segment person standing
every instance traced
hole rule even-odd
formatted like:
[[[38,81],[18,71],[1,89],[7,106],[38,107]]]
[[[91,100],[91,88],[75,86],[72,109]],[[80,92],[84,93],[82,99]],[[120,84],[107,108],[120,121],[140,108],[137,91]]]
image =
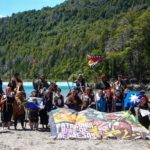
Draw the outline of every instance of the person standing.
[[[112,112],[112,104],[113,98],[113,94],[111,90],[112,89],[107,89],[109,90],[105,90],[105,96],[107,107],[107,112],[110,113]]]
[[[99,90],[96,96],[95,97],[96,105],[96,109],[101,112],[106,112],[107,110],[107,104],[106,100],[104,96],[103,90]]]
[[[43,75],[42,74],[38,80],[33,79],[33,86],[35,90],[36,90],[39,97],[42,97],[44,92],[44,90],[48,89],[49,88],[49,84],[48,83],[45,79],[45,76]]]
[[[14,125],[15,129],[17,129],[17,124],[19,120],[21,123],[22,129],[26,129],[24,128],[25,114],[25,102],[24,98],[23,93],[22,91],[18,91],[15,96],[15,99],[13,103],[13,111]]]
[[[115,90],[118,90],[123,94],[124,91],[127,86],[125,81],[123,79],[122,75],[118,75],[117,81],[114,83]]]
[[[84,79],[82,74],[79,74],[79,75],[75,81],[73,81],[77,84],[76,85],[78,92],[83,92],[83,89],[81,88],[85,87],[85,79]]]
[[[0,77],[0,94],[2,95],[4,93],[3,90],[3,83]]]
[[[45,125],[47,129],[48,127],[48,112],[51,110],[52,106],[52,95],[50,94],[52,94],[50,90],[45,90],[47,91],[44,91],[42,99],[42,102],[44,106],[41,110],[40,108],[39,114],[40,118],[40,125],[41,123],[43,130],[45,127]]]
[[[84,110],[88,108],[88,106],[89,108],[92,103],[93,101],[94,103],[94,96],[92,92],[91,94],[91,90],[93,90],[89,87],[86,87],[84,92],[81,96],[82,103],[81,110]]]
[[[11,121],[13,110],[12,103],[13,105],[14,99],[14,91],[13,93],[10,87],[7,87],[6,90],[6,95],[3,95],[0,102],[1,110],[1,114],[2,126],[3,130],[6,123],[8,128],[9,129],[10,129]]]
[[[138,105],[138,107],[137,105],[138,109],[137,113],[139,122],[146,128],[149,129],[150,125],[150,119],[148,115],[143,116],[142,114],[142,110],[149,112],[150,112],[149,100],[148,100],[147,96],[144,95],[141,99],[141,101]]]
[[[21,83],[24,82],[20,79],[19,74],[20,73],[15,73],[11,79],[10,80],[8,84],[8,86],[10,86],[14,92],[16,90],[18,82],[19,83]]]
[[[54,97],[53,103],[55,107],[61,108],[64,107],[64,98],[62,94],[61,95],[61,90],[59,87],[56,91],[56,95]]]
[[[117,90],[115,93],[113,100],[113,105],[112,109],[113,107],[113,112],[118,112],[123,110],[123,96],[121,92],[122,91]]]
[[[70,94],[66,100],[65,104],[66,104],[68,108],[73,109],[77,111],[80,111],[81,110],[82,102],[79,96],[78,95],[78,91],[74,89],[72,89],[70,93]]]
[[[39,108],[38,107],[36,108],[32,108],[28,107],[29,113],[28,115],[30,116],[28,116],[29,118],[30,129],[32,130],[35,129],[33,130],[38,130],[38,126],[39,114]],[[36,105],[34,106],[38,106],[37,100],[36,97],[32,99],[32,103]]]
[[[106,90],[110,88],[110,84],[109,84],[107,76],[104,74],[101,76],[101,81],[95,85],[97,89]]]

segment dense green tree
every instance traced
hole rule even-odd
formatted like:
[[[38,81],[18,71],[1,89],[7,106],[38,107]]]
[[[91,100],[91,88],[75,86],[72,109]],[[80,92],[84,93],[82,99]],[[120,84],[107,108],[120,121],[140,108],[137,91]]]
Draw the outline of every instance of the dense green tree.
[[[97,79],[102,73],[106,73],[111,77],[116,75],[119,73],[129,76],[133,76],[140,78],[145,74],[150,72],[150,67],[149,63],[150,59],[150,41],[149,43],[150,35],[150,1],[146,0],[66,0],[64,3],[53,8],[47,7],[37,11],[33,10],[15,14],[10,17],[2,18],[0,20],[0,73],[4,78],[8,78],[13,72],[19,72],[23,78],[32,78],[42,73],[46,74],[47,78],[58,80],[64,80],[68,79],[73,80],[79,73],[83,73],[88,81]],[[103,62],[99,63],[94,69],[90,69],[87,62],[86,57],[87,54],[99,55],[107,59]]]

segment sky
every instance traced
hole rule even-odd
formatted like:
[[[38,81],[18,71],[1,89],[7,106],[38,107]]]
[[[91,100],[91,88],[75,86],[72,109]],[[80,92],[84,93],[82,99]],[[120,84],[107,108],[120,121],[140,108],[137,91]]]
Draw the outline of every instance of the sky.
[[[0,18],[2,17],[11,16],[13,12],[14,13],[21,12],[35,9],[37,10],[42,8],[45,7],[50,6],[48,7],[53,7],[59,4],[64,2],[66,0],[0,0]]]

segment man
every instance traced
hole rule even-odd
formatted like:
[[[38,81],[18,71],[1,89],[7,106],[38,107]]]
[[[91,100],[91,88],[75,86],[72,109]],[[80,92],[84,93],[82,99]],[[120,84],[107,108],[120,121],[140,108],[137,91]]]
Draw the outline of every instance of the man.
[[[18,83],[21,84],[23,83],[21,79],[19,77],[19,73],[15,73],[13,76],[13,77],[8,84],[8,86],[10,86],[11,87],[13,91],[17,88],[17,85]],[[21,87],[20,86],[20,88],[21,88]]]
[[[122,94],[124,90],[127,86],[125,82],[122,77],[122,75],[118,75],[117,81],[114,83],[115,89],[116,90],[122,91],[121,92]]]
[[[45,80],[45,76],[43,75],[42,74],[38,80],[34,80],[33,78],[33,86],[36,91],[37,91],[38,95],[38,96],[42,96],[44,91],[44,90],[48,89],[49,85],[47,81]]]
[[[97,84],[96,85],[97,90],[98,89],[105,90],[110,88],[110,85],[107,80],[108,80],[106,75],[104,73],[101,77],[101,81]]]
[[[85,81],[82,74],[79,74],[78,78],[74,81],[76,84],[76,86],[79,92],[81,92],[79,91],[83,92],[83,89],[81,88],[85,87]]]

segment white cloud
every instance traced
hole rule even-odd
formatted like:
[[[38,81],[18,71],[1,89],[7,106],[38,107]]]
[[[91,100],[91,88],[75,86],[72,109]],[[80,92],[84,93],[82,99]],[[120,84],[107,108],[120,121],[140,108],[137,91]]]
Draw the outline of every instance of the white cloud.
[[[0,14],[0,18],[6,17]]]

